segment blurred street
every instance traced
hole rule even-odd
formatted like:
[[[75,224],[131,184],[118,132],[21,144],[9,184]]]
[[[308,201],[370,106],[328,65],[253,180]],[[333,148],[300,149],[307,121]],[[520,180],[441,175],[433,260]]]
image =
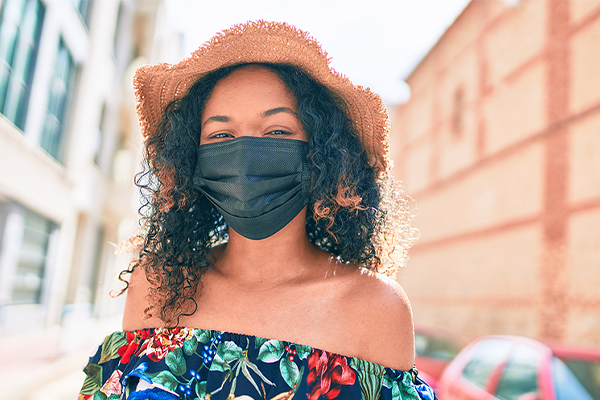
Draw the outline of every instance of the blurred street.
[[[32,363],[19,365],[11,368],[4,366],[0,368],[0,386],[2,386],[3,395],[7,398],[18,400],[32,400],[36,399],[55,400],[72,400],[76,399],[84,379],[84,374],[81,370],[83,366],[82,360],[86,360],[88,353],[81,351],[60,356],[55,359],[39,359]]]
[[[87,328],[85,332],[77,328],[67,327],[76,335],[72,335],[61,328],[50,329],[43,334],[37,333],[4,339],[0,347],[0,388],[2,388],[2,398],[14,400],[76,400],[85,376],[82,370],[86,364],[89,356],[96,351],[97,347],[108,333],[120,329],[120,317],[112,319],[82,322],[79,326]],[[33,342],[44,342],[44,347],[29,345]],[[73,343],[72,337],[82,337],[86,339]],[[40,353],[40,347],[45,350]]]

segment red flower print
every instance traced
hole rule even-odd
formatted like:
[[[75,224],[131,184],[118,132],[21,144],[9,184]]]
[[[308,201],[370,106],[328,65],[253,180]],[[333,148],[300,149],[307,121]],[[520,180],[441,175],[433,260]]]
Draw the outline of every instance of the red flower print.
[[[313,388],[307,396],[309,400],[315,400],[322,396],[329,400],[337,397],[341,389],[341,385],[351,385],[355,383],[355,372],[348,366],[347,359],[344,357],[319,350],[314,350],[308,357],[309,372],[307,376],[307,382],[308,386]]]
[[[141,341],[146,339],[150,334],[150,330],[142,330],[135,332],[127,332],[126,335],[127,345],[122,346],[118,349],[118,353],[121,358],[121,363],[125,364],[129,362],[132,355],[138,350],[139,344]]]
[[[192,335],[191,329],[178,327],[173,329],[163,328],[159,328],[155,329],[154,334],[147,338],[142,344],[136,354],[136,356],[147,355],[152,361],[157,362],[162,359],[171,351],[177,348],[182,347],[185,341],[191,339]]]

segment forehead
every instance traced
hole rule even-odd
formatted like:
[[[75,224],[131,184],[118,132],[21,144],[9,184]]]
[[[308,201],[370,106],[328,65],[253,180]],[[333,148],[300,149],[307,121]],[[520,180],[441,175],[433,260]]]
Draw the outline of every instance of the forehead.
[[[295,107],[296,100],[279,76],[274,72],[266,67],[255,65],[248,65],[235,70],[216,84],[208,99],[205,107],[205,111],[212,108],[217,108],[239,106],[240,102],[255,107],[287,106],[291,106]]]

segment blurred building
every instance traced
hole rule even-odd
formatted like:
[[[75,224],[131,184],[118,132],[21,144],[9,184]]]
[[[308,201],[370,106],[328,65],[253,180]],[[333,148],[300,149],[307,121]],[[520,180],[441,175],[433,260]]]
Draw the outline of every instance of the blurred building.
[[[468,338],[491,333],[516,334],[600,346],[600,123],[600,0],[507,1],[473,0],[406,80],[411,89],[411,101],[394,109],[393,154],[395,172],[417,202],[419,213],[414,223],[423,235],[412,251],[408,269],[400,270],[399,277],[412,302],[416,322],[449,326]]]
[[[158,0],[0,0],[0,364],[23,356],[23,347],[40,356],[52,356],[76,346],[81,337],[89,334],[95,320],[120,313],[123,300],[112,300],[108,295],[109,290],[118,287],[113,275],[127,266],[129,255],[115,257],[113,243],[118,243],[135,232],[139,203],[133,177],[139,165],[139,146],[141,142],[135,111],[131,78],[135,67],[142,63],[162,59],[165,47],[170,51],[179,47],[176,41],[167,46],[158,37],[165,22],[163,2]]]

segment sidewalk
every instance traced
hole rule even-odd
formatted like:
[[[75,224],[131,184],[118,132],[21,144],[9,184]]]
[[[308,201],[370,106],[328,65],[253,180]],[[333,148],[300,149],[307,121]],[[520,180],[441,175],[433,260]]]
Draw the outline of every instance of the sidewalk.
[[[103,340],[104,336],[119,328],[121,321],[109,320],[90,320],[76,328],[83,329],[85,333],[77,332],[74,336],[69,328],[57,326],[41,331],[22,335],[2,337],[0,345],[0,385],[2,398],[14,400],[75,400],[83,382],[85,375],[82,370],[91,354]],[[80,339],[76,341],[72,340],[75,336]]]
[[[8,382],[4,376],[0,379],[0,385],[2,389],[2,397],[7,399],[22,400],[75,400],[86,375],[81,371],[90,352],[77,351],[53,360],[39,360],[33,363],[22,363],[11,373],[12,377]]]

